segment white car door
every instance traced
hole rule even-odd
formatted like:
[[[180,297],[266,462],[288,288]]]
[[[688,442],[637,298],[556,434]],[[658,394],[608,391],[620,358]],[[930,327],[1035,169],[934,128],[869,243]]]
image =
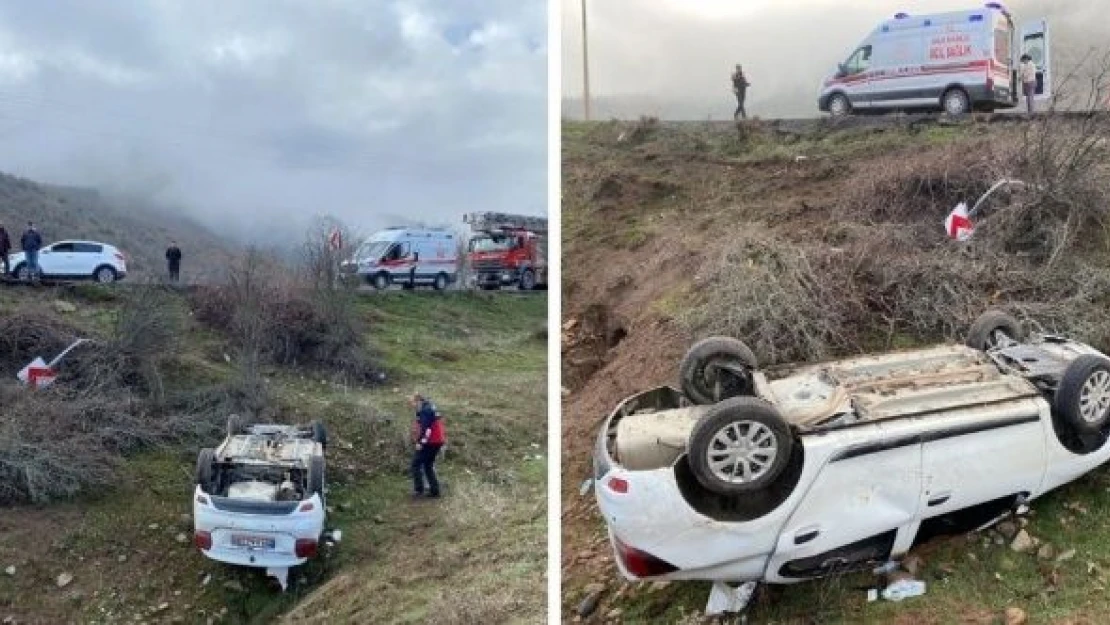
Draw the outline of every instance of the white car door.
[[[861,47],[854,52],[843,66],[844,75],[838,77],[844,84],[845,89],[853,108],[866,108],[872,106],[872,97],[875,86],[870,71],[873,47],[869,44]]]
[[[1024,54],[1029,55],[1037,69],[1037,85],[1035,101],[1042,101],[1051,99],[1053,94],[1052,84],[1051,53],[1048,24],[1047,20],[1041,19],[1024,23],[1020,28],[1021,41],[1019,47],[1018,57]]]
[[[922,519],[931,518],[1016,494],[1038,492],[1044,475],[1046,454],[1045,433],[1039,416],[1016,412],[1012,415],[994,419],[990,422],[974,421],[929,434],[923,444],[922,459],[923,478],[921,500]]]
[[[45,247],[39,253],[38,262],[42,275],[60,276],[71,275],[75,263],[73,243],[61,242]]]
[[[921,445],[917,434],[876,438],[876,442],[859,444],[836,453],[830,459],[782,530],[774,553],[769,562],[766,574],[771,581],[813,576],[795,573],[791,569],[827,566],[835,568],[839,555],[829,552],[866,541],[871,543],[889,540],[889,548],[880,547],[880,558],[886,557],[893,546],[897,529],[916,524],[921,486]]]

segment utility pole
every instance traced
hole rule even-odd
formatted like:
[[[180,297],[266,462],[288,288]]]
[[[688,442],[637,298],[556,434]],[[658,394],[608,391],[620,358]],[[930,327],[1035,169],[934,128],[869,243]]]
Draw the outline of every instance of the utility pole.
[[[584,114],[586,122],[590,120],[590,102],[589,79],[588,44],[587,15],[586,0],[581,0],[582,28],[583,64],[583,92]]]

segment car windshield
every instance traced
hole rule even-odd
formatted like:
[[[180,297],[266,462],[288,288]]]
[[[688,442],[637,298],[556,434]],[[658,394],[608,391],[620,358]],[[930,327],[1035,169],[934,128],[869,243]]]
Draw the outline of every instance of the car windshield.
[[[392,244],[392,241],[371,241],[362,246],[356,256],[360,259],[369,260],[375,260],[381,258]]]
[[[485,252],[502,251],[512,249],[514,242],[514,237],[508,236],[482,236],[471,240],[470,247],[471,251],[478,252]]]

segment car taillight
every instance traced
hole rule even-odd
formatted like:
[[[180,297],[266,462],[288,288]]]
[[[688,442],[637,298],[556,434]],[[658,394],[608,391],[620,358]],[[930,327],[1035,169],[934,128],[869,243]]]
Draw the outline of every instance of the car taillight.
[[[646,578],[664,575],[678,570],[679,568],[646,552],[630,547],[614,537],[614,542],[618,556],[627,571],[632,575],[638,578]]]
[[[295,556],[302,558],[310,558],[315,556],[317,552],[317,541],[313,539],[297,539],[295,545]]]
[[[625,494],[628,492],[629,486],[628,482],[621,478],[613,476],[607,482],[609,489],[616,493]]]
[[[212,546],[212,537],[210,532],[206,531],[196,531],[194,537],[195,546],[202,550],[209,550]]]
[[[314,504],[311,502],[304,502],[299,508],[299,512],[306,512],[314,510]]]

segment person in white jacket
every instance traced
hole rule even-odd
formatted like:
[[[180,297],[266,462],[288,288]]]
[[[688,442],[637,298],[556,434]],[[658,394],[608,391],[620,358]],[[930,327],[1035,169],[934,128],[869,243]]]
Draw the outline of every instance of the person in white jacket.
[[[1036,91],[1036,75],[1037,69],[1030,56],[1026,54],[1021,57],[1021,61],[1019,69],[1019,76],[1027,105],[1027,110],[1029,114],[1034,114],[1034,99]]]

